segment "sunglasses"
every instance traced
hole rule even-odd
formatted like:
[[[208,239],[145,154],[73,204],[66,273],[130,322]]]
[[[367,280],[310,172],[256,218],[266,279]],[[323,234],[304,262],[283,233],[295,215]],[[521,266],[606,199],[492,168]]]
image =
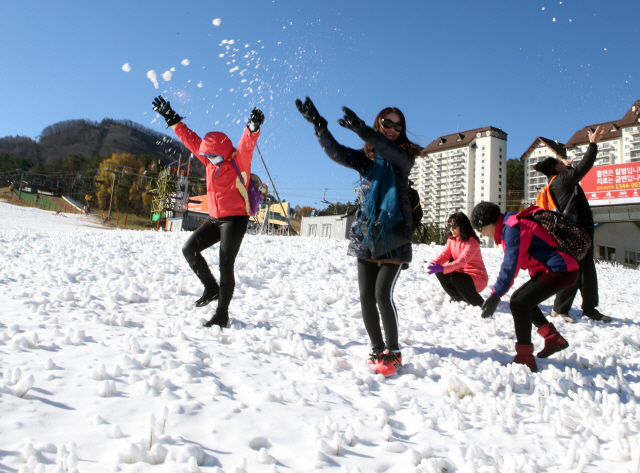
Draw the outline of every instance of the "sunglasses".
[[[403,128],[404,127],[400,124],[396,123],[391,120],[386,118],[381,118],[381,123],[384,128],[389,129],[394,128],[398,133],[402,132]]]
[[[215,165],[220,163],[224,161],[224,157],[220,155],[210,154],[205,154],[200,156],[206,157],[211,164]]]
[[[447,224],[447,228],[451,230],[454,230],[458,228],[458,225],[456,224]]]

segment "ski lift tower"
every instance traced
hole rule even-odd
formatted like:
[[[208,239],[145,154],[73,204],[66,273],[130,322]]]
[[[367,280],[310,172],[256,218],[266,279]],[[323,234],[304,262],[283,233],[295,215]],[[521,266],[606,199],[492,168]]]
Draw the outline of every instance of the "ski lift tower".
[[[152,221],[164,220],[170,216],[172,216],[175,209],[175,202],[173,197],[176,191],[176,182],[171,172],[171,168],[167,167],[158,175],[156,195],[152,201],[151,208],[151,217]]]

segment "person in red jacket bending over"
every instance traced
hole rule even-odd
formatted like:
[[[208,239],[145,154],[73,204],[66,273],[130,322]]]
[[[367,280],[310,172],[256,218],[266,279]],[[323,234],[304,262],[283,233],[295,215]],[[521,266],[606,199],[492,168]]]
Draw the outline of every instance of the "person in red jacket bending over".
[[[520,269],[528,269],[531,279],[513,293],[510,300],[510,307],[514,322],[516,339],[516,356],[512,362],[527,365],[533,372],[537,371],[531,340],[532,323],[538,328],[538,332],[544,339],[544,348],[536,355],[540,358],[545,358],[568,347],[569,343],[557,332],[553,324],[548,322],[538,305],[564,288],[571,287],[576,283],[579,272],[578,263],[574,257],[557,249],[557,240],[540,224],[527,217],[540,208],[532,206],[520,212],[509,212],[502,214],[499,206],[490,202],[481,202],[475,206],[470,218],[473,227],[484,236],[493,237],[497,245],[502,245],[504,252],[504,259],[491,295],[482,306],[482,318],[493,316],[501,297],[508,292]]]
[[[488,277],[481,254],[479,240],[467,216],[462,212],[454,212],[448,219],[449,236],[444,251],[430,263],[427,269],[429,274],[435,274],[446,293],[450,296],[452,301],[463,301],[471,305],[480,307],[485,301],[479,293],[487,286]]]
[[[182,142],[206,167],[207,200],[210,218],[197,229],[186,242],[182,249],[185,258],[204,286],[204,292],[201,298],[196,301],[196,307],[205,306],[218,298],[218,306],[214,316],[205,324],[206,328],[215,325],[226,327],[229,321],[228,310],[235,286],[234,264],[247,228],[250,212],[248,194],[244,184],[249,182],[253,151],[260,135],[260,126],[264,121],[264,114],[256,108],[252,112],[245,130],[236,149],[229,138],[223,132],[210,132],[202,139],[182,122],[183,117],[179,116],[160,95],[153,102],[153,109],[164,118]],[[201,253],[205,249],[210,247],[220,241],[220,284],[217,283]],[[242,182],[231,161],[234,161],[243,177]]]

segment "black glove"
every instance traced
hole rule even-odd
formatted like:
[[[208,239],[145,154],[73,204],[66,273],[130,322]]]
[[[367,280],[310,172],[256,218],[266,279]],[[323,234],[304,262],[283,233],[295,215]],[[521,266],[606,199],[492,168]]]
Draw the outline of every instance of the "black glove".
[[[264,115],[262,111],[257,108],[254,108],[251,114],[247,124],[247,128],[253,133],[257,132],[259,130],[260,126],[264,121]]]
[[[314,125],[315,132],[318,134],[323,131],[327,129],[327,122],[324,118],[320,116],[315,106],[308,96],[306,98],[304,103],[298,99],[295,100],[296,107],[305,119]]]
[[[482,308],[482,312],[481,317],[486,318],[491,317],[494,313],[501,298],[494,294],[493,294],[483,303]]]
[[[184,117],[180,117],[171,107],[170,102],[166,102],[162,96],[157,96],[152,103],[154,111],[161,115],[165,120],[167,124],[167,127],[175,125],[181,122]]]
[[[356,133],[363,141],[368,142],[375,136],[375,131],[371,128],[366,125],[354,112],[346,107],[341,107],[344,113],[344,117],[337,122],[342,126]]]

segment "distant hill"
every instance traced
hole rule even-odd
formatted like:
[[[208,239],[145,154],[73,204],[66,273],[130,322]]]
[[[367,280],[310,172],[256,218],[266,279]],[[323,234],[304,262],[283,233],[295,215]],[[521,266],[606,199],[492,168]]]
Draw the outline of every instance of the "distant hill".
[[[29,159],[37,163],[47,164],[55,160],[67,157],[74,154],[81,154],[87,158],[96,155],[107,156],[113,153],[147,154],[156,156],[168,165],[177,161],[182,153],[183,163],[190,153],[178,140],[128,120],[103,119],[100,123],[82,119],[59,122],[44,129],[37,141],[29,137],[20,136],[0,138],[0,155],[5,153],[12,157]],[[195,168],[204,167],[196,160]]]

